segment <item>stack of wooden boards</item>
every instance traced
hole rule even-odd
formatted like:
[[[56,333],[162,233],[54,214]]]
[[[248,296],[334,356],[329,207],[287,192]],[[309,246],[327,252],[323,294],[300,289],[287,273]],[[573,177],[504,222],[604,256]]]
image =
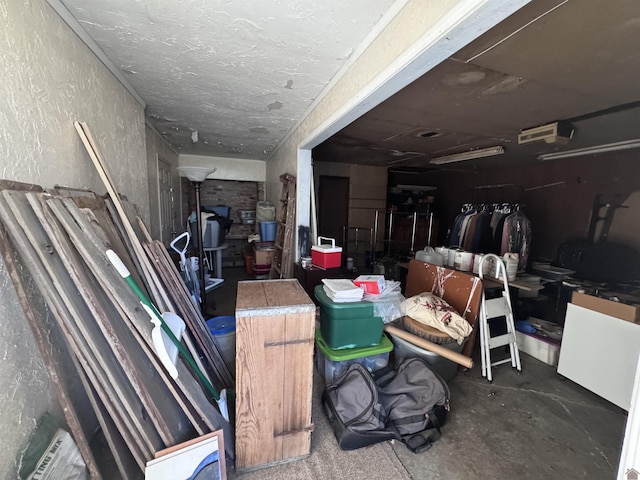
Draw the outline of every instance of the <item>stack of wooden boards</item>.
[[[101,198],[90,192],[56,189],[46,192],[36,186],[0,181],[0,251],[50,375],[71,432],[93,478],[103,478],[90,443],[97,422],[101,428],[123,479],[140,478],[147,462],[160,450],[220,429],[224,430],[226,452],[233,459],[234,453],[232,429],[182,358],[177,359],[178,377],[174,380],[160,362],[151,339],[152,324],[139,299],[107,259],[106,250],[114,250],[159,311],[175,313],[187,323],[183,341],[218,392],[233,387],[233,378],[213,342],[198,307],[192,302],[178,271],[163,245],[149,237],[141,221],[134,222],[134,208],[116,193],[102,165],[101,173],[110,198]],[[93,149],[89,155],[99,157]]]

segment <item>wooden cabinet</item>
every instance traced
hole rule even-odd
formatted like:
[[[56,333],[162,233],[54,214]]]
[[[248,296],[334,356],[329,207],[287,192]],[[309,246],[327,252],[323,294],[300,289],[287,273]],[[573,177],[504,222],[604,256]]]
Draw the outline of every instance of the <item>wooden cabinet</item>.
[[[294,275],[312,301],[317,305],[318,302],[314,294],[314,289],[317,285],[321,284],[323,279],[328,278],[347,278],[354,279],[353,275],[349,272],[344,272],[341,267],[335,268],[324,269],[320,267],[312,266],[308,268],[304,268],[297,262],[294,266]]]
[[[315,321],[315,305],[295,278],[286,280],[248,281],[238,282],[236,308],[236,467],[238,471],[252,469],[306,456],[310,453],[310,442],[313,426],[311,417],[312,403],[314,333]]]

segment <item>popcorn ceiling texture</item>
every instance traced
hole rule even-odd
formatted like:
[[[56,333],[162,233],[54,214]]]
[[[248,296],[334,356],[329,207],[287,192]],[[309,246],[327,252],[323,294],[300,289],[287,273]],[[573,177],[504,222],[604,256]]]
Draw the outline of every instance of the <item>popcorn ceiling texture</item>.
[[[87,122],[95,138],[117,189],[136,205],[146,222],[149,218],[149,209],[144,127],[144,113],[141,107],[43,0],[0,0],[0,146],[0,178],[51,187],[57,184],[94,190],[98,193],[106,192],[73,126],[75,120]],[[0,431],[3,447],[0,451],[0,479],[15,479],[21,454],[26,447],[39,418],[47,411],[60,413],[48,376],[3,263],[0,268],[0,350],[2,365],[0,372]]]
[[[249,1],[155,0],[151,2],[123,0],[64,0],[65,5],[147,102],[149,120],[178,152],[266,160],[283,138],[349,57],[394,0],[305,1],[293,0],[269,0]]]

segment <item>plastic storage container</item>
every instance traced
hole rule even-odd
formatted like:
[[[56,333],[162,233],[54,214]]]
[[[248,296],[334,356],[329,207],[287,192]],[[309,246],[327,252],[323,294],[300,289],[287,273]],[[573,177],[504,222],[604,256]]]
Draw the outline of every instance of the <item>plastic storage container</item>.
[[[207,219],[207,225],[203,237],[203,248],[214,248],[223,244],[225,240],[225,229],[220,227],[220,222],[214,218]],[[191,240],[194,246],[198,245],[197,231],[195,222],[190,222],[191,234]]]
[[[441,356],[436,353],[423,349],[401,338],[391,335],[392,340],[394,347],[394,358],[397,363],[401,359],[409,357],[418,357],[424,359],[447,383],[456,376],[458,368],[458,364]],[[464,344],[460,345],[456,342],[440,345],[456,352],[460,353]]]
[[[337,303],[332,301],[325,293],[322,285],[317,285],[314,289],[314,295],[318,301],[320,308],[320,328],[322,336],[329,348],[336,350],[348,348],[358,348],[378,345],[381,341],[384,323],[382,318],[374,316],[372,302],[355,302]]]
[[[216,213],[216,214],[225,218],[230,218],[230,212],[231,208],[230,206],[220,205],[212,206],[208,205],[202,207],[203,212]]]
[[[254,275],[256,279],[267,279],[269,276],[271,269],[271,265],[254,265],[253,268],[253,275]]]
[[[386,335],[382,334],[382,340],[379,345],[370,347],[358,348],[342,350],[334,350],[328,347],[322,336],[320,331],[316,330],[315,341],[317,349],[316,354],[316,364],[318,372],[324,379],[326,384],[330,382],[352,363],[359,363],[370,371],[374,371],[387,366],[390,353],[393,349],[393,344]]]
[[[221,355],[231,374],[235,377],[236,352],[236,320],[234,316],[217,316],[206,321],[207,326],[212,336],[214,343]]]
[[[256,210],[251,210],[241,209],[237,211],[238,215],[239,218],[242,224],[255,224],[256,220]]]
[[[259,222],[259,226],[260,236],[262,242],[271,242],[275,241],[276,233],[276,229],[277,223],[274,221],[269,221],[267,222]]]

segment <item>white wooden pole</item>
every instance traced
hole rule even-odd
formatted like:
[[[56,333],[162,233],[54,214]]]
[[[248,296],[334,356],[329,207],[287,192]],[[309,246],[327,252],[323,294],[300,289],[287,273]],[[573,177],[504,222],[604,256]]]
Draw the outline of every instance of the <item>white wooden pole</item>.
[[[619,480],[626,480],[628,471],[633,469],[640,474],[640,371],[640,356],[636,366],[636,371],[632,396],[623,443],[617,478]]]

